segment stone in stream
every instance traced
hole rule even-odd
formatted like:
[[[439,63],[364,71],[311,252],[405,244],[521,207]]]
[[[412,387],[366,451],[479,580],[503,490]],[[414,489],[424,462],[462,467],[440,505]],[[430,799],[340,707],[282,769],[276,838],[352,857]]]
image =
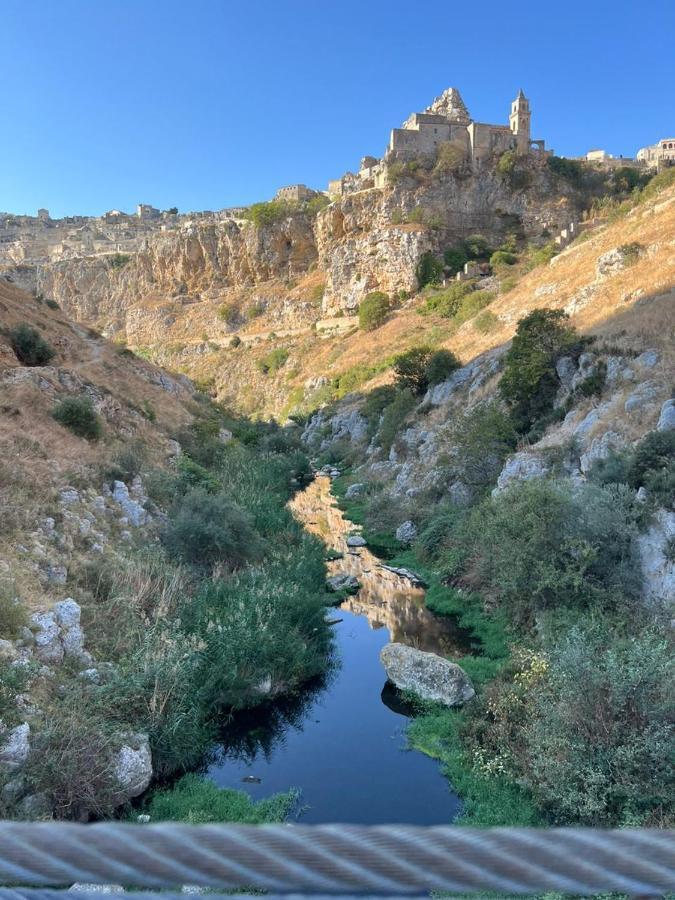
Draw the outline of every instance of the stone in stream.
[[[348,547],[363,547],[367,545],[367,541],[359,534],[355,534],[347,537],[346,543]]]
[[[336,592],[346,591],[350,593],[356,592],[360,586],[358,579],[354,575],[348,574],[338,574],[328,578],[326,582],[327,589],[332,592]]]
[[[391,566],[383,563],[379,563],[378,567],[394,574],[411,582],[412,586],[424,588],[427,587],[427,583],[418,575],[407,568]]]
[[[460,666],[432,653],[426,652],[398,643],[388,643],[380,650],[380,658],[389,679],[397,688],[411,691],[423,699],[442,703],[447,706],[457,706],[470,701],[476,694],[469,678]]]

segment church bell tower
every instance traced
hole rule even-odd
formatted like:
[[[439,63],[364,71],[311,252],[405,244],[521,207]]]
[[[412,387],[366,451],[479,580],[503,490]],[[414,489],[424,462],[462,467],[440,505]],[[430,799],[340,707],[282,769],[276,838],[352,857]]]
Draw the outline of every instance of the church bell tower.
[[[530,143],[530,120],[531,116],[529,102],[521,88],[516,99],[512,102],[509,123],[512,132],[516,139],[516,145],[518,153],[525,154],[529,153]]]

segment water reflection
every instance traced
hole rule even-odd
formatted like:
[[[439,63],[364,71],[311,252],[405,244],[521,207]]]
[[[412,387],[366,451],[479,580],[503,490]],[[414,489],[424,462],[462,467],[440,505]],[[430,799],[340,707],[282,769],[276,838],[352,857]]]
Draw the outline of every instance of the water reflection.
[[[294,787],[302,791],[303,822],[447,824],[453,820],[462,806],[433,760],[417,752],[407,752],[405,731],[411,708],[388,682],[379,660],[380,649],[391,639],[458,658],[468,641],[448,620],[435,618],[424,606],[424,591],[381,567],[377,558],[364,547],[352,552],[346,545],[346,536],[354,530],[333,502],[328,478],[318,478],[291,503],[295,515],[330,548],[344,555],[329,564],[330,574],[347,573],[355,575],[363,587],[337,610],[329,610],[330,617],[341,620],[334,625],[336,660],[327,676],[304,686],[303,691],[260,708],[239,713],[223,729],[222,744],[207,772],[219,786],[243,789],[256,799]]]

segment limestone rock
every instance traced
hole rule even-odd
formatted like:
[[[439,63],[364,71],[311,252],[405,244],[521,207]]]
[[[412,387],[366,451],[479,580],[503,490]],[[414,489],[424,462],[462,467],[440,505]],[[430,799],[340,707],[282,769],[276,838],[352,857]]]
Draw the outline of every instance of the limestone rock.
[[[654,405],[658,400],[658,396],[662,389],[662,385],[653,381],[645,381],[638,385],[631,393],[626,400],[624,406],[626,412],[630,413],[642,410],[647,407]]]
[[[651,369],[657,365],[660,359],[660,355],[658,351],[654,349],[649,349],[640,354],[635,360],[635,364],[642,368]]]
[[[125,736],[123,744],[116,754],[114,764],[114,773],[125,799],[130,799],[138,796],[144,792],[150,784],[153,774],[151,753],[148,736],[144,734],[130,734]]]
[[[577,367],[573,359],[568,356],[563,356],[557,360],[555,367],[559,379],[564,388],[570,389],[574,378],[577,372]]]
[[[337,574],[326,579],[326,586],[329,591],[338,593],[342,591],[346,591],[351,593],[357,591],[361,585],[358,580],[354,575],[348,574]]]
[[[380,658],[389,679],[399,689],[410,690],[423,699],[441,703],[447,706],[461,705],[469,701],[476,695],[470,680],[460,666],[432,653],[425,652],[399,643],[389,643],[381,649]]]
[[[379,563],[378,567],[410,582],[413,586],[422,588],[427,587],[427,583],[418,575],[408,568],[391,566],[383,563]]]
[[[23,765],[26,761],[30,752],[30,725],[25,722],[6,732],[0,731],[0,765],[8,770],[13,770],[18,768]]]
[[[365,489],[365,484],[361,483],[354,483],[348,487],[345,493],[345,499],[353,499],[362,495]]]
[[[498,478],[496,487],[492,493],[494,497],[498,495],[514,482],[519,481],[526,481],[545,476],[549,471],[549,467],[545,460],[538,454],[528,451],[519,451],[507,460]]]
[[[121,508],[124,516],[133,527],[139,527],[145,524],[148,519],[148,513],[138,501],[131,498],[128,487],[124,482],[116,480],[114,482],[112,495],[113,499]]]
[[[661,408],[659,419],[656,427],[657,431],[670,431],[675,430],[675,399],[670,399],[665,402]]]
[[[589,447],[580,457],[580,469],[583,474],[587,474],[596,460],[601,459],[605,459],[613,452],[623,449],[626,443],[625,439],[620,435],[613,431],[607,431],[601,436],[593,439]]]
[[[63,660],[64,650],[60,638],[60,630],[53,611],[43,613],[36,613],[31,616],[31,624],[34,630],[35,638],[35,651],[39,660],[45,663],[59,663]]]
[[[396,540],[403,544],[411,544],[416,539],[418,532],[417,526],[410,520],[406,520],[397,527],[395,534]]]
[[[359,534],[355,534],[347,537],[346,542],[347,546],[354,548],[363,547],[367,545],[367,541]]]
[[[657,512],[651,525],[646,532],[639,535],[637,541],[641,562],[644,581],[644,596],[647,601],[665,601],[672,604],[675,599],[675,562],[667,551],[675,539],[675,513],[661,509]]]

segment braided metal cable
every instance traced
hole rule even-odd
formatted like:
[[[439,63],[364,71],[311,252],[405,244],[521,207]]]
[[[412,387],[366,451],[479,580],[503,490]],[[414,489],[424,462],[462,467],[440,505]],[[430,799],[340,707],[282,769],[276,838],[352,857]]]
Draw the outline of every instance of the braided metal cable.
[[[648,829],[600,830],[567,828],[544,830],[514,828],[474,829],[447,827],[319,825],[315,826],[159,825],[0,822],[0,884],[39,887],[69,886],[75,882],[121,884],[138,888],[174,888],[187,885],[225,889],[258,888],[274,893],[402,895],[432,890],[468,893],[485,890],[524,895],[549,891],[587,895],[608,892],[655,896],[675,890],[675,831]]]

